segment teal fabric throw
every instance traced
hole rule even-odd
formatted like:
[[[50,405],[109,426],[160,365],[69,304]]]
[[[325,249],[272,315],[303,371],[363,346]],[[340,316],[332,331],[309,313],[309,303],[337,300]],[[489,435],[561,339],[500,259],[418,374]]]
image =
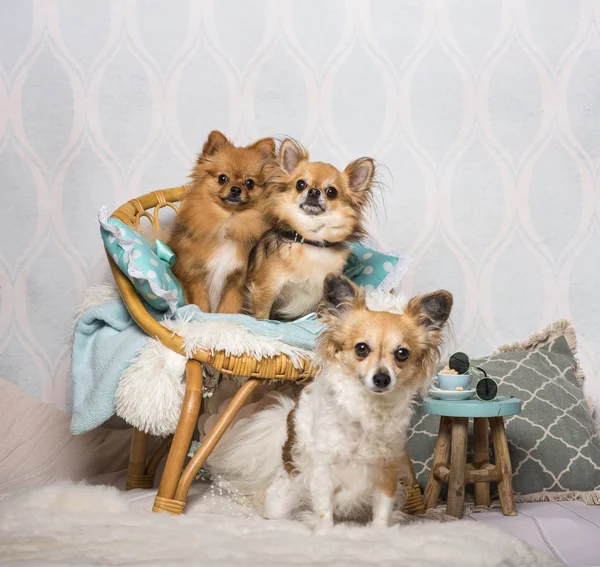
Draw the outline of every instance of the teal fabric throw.
[[[114,399],[120,377],[149,338],[132,319],[121,299],[103,303],[84,312],[76,321],[72,349],[73,411],[70,430],[75,434],[82,434],[102,424],[115,413]],[[255,319],[245,315],[209,314],[203,313],[194,305],[179,307],[174,316],[190,321],[229,321],[246,328],[258,335],[281,340],[289,345],[310,350],[314,349],[316,339],[322,327],[313,314],[293,322],[283,322]],[[159,321],[165,315],[146,304],[149,312]]]

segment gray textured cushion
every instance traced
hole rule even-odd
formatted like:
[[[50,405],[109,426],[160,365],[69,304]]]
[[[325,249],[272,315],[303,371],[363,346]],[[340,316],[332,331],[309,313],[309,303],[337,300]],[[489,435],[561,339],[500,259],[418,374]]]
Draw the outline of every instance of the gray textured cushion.
[[[580,383],[575,374],[577,362],[564,337],[560,336],[542,348],[500,353],[473,361],[475,366],[480,366],[500,383],[500,395],[515,396],[523,401],[522,414],[505,419],[513,469],[513,487],[516,494],[525,495],[542,492],[591,491],[600,490],[600,437],[596,432],[593,420]],[[425,414],[420,405],[413,419],[408,447],[419,482],[423,488],[427,481],[439,425],[439,417]]]

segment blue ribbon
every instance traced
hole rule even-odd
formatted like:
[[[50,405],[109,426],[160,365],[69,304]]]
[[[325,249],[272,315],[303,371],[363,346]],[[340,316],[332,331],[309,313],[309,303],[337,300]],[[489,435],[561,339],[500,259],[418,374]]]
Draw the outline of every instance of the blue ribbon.
[[[347,260],[343,271],[345,276],[350,279],[354,279],[362,273],[365,267],[365,265],[361,263],[357,256],[351,253]]]
[[[156,253],[159,258],[170,266],[174,265],[176,258],[175,254],[170,247],[160,240],[157,239],[155,245],[156,243]]]

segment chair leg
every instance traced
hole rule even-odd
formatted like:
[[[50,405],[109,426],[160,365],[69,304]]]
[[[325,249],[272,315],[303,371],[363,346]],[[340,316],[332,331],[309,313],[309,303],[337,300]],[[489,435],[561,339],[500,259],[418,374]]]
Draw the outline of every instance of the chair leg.
[[[136,428],[133,427],[129,462],[126,480],[126,490],[139,489],[137,488],[145,489],[152,488],[154,481],[154,474],[147,474],[146,467],[146,459],[148,435]]]
[[[496,467],[500,468],[502,478],[498,485],[498,489],[502,510],[504,515],[512,516],[517,515],[512,486],[512,470],[509,451],[504,424],[503,417],[492,417],[490,420]]]
[[[468,424],[468,418],[458,417],[452,418],[451,451],[451,463],[448,484],[447,514],[458,518],[462,518],[465,492],[466,452],[467,446]]]
[[[416,478],[410,456],[406,450],[402,456],[402,468],[406,474],[401,479],[406,490],[406,500],[403,506],[403,512],[411,515],[422,514],[425,512],[425,507],[422,493]]]
[[[474,418],[474,449],[473,466],[475,470],[480,470],[488,468],[489,462],[489,424],[487,418]],[[490,505],[490,487],[489,482],[477,482],[474,486],[474,495],[475,505],[489,507]]]
[[[197,421],[201,403],[202,385],[202,364],[191,358],[186,364],[186,390],[177,428],[174,434],[159,488],[152,511],[165,511],[176,514],[182,513],[185,503],[173,500],[175,493]]]
[[[249,379],[239,389],[223,413],[204,440],[200,447],[186,467],[181,476],[175,495],[175,500],[181,505],[183,510],[189,489],[192,482],[196,475],[243,405],[245,401],[259,384],[262,381],[258,379]]]
[[[440,419],[439,431],[434,454],[430,476],[424,492],[424,503],[426,509],[432,508],[436,506],[441,490],[441,481],[435,475],[436,467],[440,465],[447,466],[450,454],[451,418],[443,416]]]
[[[172,443],[173,437],[174,436],[170,435],[162,440],[162,441],[156,449],[148,461],[146,468],[147,475],[148,474],[156,475],[157,470],[160,464],[165,457],[168,453]]]

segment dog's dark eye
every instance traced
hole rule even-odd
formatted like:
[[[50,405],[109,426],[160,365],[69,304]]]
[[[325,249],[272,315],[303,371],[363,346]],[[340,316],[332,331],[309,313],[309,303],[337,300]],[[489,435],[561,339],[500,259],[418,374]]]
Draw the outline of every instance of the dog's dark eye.
[[[396,361],[401,362],[405,361],[409,358],[410,352],[405,348],[399,348],[395,351],[394,356],[396,360]]]
[[[305,188],[306,190],[307,185],[305,181],[301,179],[297,181],[296,187],[298,191],[303,191]]]
[[[251,179],[247,179],[244,183],[244,184],[248,190],[252,190],[254,188],[255,184],[255,182]]]
[[[227,183],[229,179],[228,180],[228,176],[224,174],[220,174],[218,178],[218,183],[221,185],[223,185]]]
[[[363,358],[367,357],[370,354],[371,350],[369,346],[365,343],[361,342],[361,343],[356,344],[354,349],[357,356]]]
[[[326,192],[326,196],[330,199],[333,199],[337,197],[338,191],[333,187],[328,187],[325,192]]]

